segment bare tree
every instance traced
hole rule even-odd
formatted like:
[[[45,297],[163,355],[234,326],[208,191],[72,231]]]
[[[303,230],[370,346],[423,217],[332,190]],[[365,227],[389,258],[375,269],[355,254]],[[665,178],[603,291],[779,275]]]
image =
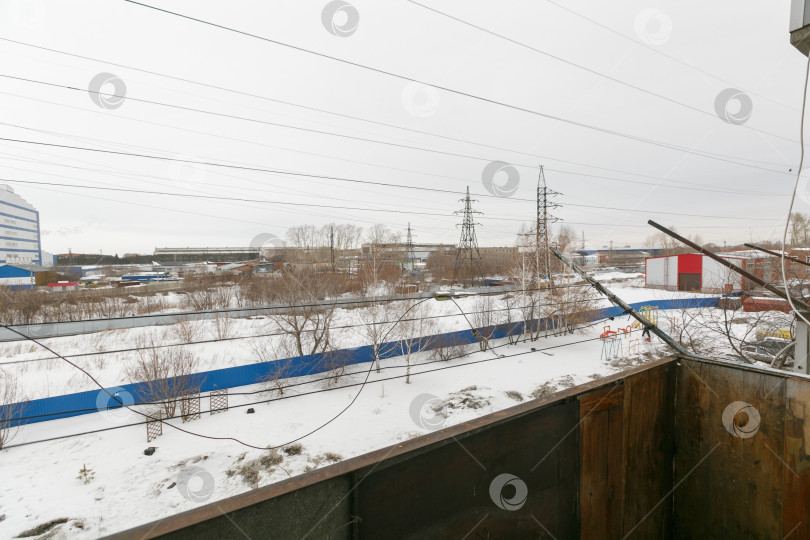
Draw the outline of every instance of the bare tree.
[[[510,344],[514,344],[518,343],[523,332],[524,327],[524,323],[520,316],[521,312],[520,307],[520,295],[507,294],[503,296],[504,308],[504,317],[507,328],[507,339]]]
[[[792,248],[801,247],[808,247],[808,229],[810,229],[810,216],[797,212],[791,213],[789,230],[790,238],[790,244]]]
[[[175,416],[179,398],[198,391],[202,381],[195,381],[194,375],[197,371],[198,365],[198,359],[188,351],[179,347],[158,347],[154,334],[140,339],[137,344],[137,357],[126,369],[127,376],[131,383],[143,383],[143,398],[160,406],[167,418]]]
[[[225,313],[217,313],[212,321],[212,327],[211,332],[214,338],[218,340],[225,340],[231,337],[235,325],[235,321]]]
[[[19,429],[19,420],[22,416],[24,406],[19,403],[22,401],[21,392],[18,383],[18,377],[16,372],[0,369],[0,449],[7,445],[16,435]]]
[[[321,364],[328,376],[327,385],[332,384],[337,384],[341,378],[346,374],[346,367],[349,363],[352,355],[351,351],[333,348],[321,353]]]
[[[439,334],[433,345],[432,356],[437,359],[443,361],[448,361],[462,356],[468,353],[470,345],[463,340],[459,335],[454,333],[450,334]]]
[[[474,310],[471,314],[472,323],[475,328],[474,333],[478,339],[479,345],[481,351],[486,351],[489,346],[489,341],[494,332],[497,321],[497,316],[495,310],[495,303],[491,296],[481,296],[476,299]]]
[[[419,301],[411,299],[405,302],[405,310],[409,309],[406,315],[398,324],[396,331],[396,336],[399,340],[399,353],[406,359],[406,384],[410,383],[411,365],[411,354],[417,351],[427,350],[435,343],[437,326],[434,320],[429,318],[430,311],[429,307],[425,302],[417,303]]]
[[[380,369],[381,356],[390,351],[384,351],[385,342],[395,323],[389,319],[394,316],[394,310],[391,303],[382,298],[393,293],[393,285],[400,275],[400,269],[391,263],[390,245],[396,241],[396,236],[384,225],[378,224],[371,227],[367,233],[367,249],[364,254],[365,262],[361,270],[361,279],[365,293],[370,299],[370,305],[357,311],[363,324],[362,331],[373,349],[374,360],[378,373]]]
[[[287,272],[279,279],[275,295],[278,302],[285,307],[270,317],[282,332],[292,339],[293,346],[298,356],[314,354],[331,350],[331,327],[336,305],[323,301],[335,294],[334,288],[335,282],[311,271]]]
[[[276,347],[266,340],[257,338],[248,342],[253,356],[257,363],[267,364],[267,370],[258,381],[268,383],[269,387],[283,395],[289,379],[293,375],[294,362],[290,337],[285,335]]]
[[[545,318],[544,332],[547,337],[550,331],[553,335],[565,333],[573,333],[578,326],[593,320],[595,315],[597,295],[588,287],[583,287],[576,283],[559,281],[556,288],[548,291],[543,296],[542,303],[539,307],[539,316]]]
[[[361,332],[368,344],[372,346],[373,356],[377,372],[380,372],[380,362],[381,358],[395,349],[396,345],[391,343],[392,335],[396,322],[394,315],[398,315],[390,302],[382,300],[373,301],[369,306],[358,308],[357,313],[361,323]]]

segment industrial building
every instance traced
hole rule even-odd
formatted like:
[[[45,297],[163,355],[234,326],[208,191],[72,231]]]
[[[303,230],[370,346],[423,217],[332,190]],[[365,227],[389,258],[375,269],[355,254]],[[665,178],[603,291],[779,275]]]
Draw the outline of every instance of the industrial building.
[[[42,264],[40,234],[39,213],[32,205],[16,194],[9,185],[0,184],[0,264]]]
[[[250,260],[257,259],[260,255],[261,248],[257,246],[249,246],[247,247],[211,247],[155,248],[153,256],[154,260],[160,262],[185,262],[216,261],[221,262],[237,260]]]
[[[0,287],[14,290],[35,289],[35,275],[33,271],[25,268],[7,264],[0,264]]]
[[[710,293],[727,293],[750,289],[753,284],[749,284],[745,278],[704,255],[696,253],[647,258],[645,262],[646,268],[645,287],[684,291],[696,291]],[[779,258],[752,251],[720,253],[721,257],[762,279],[772,282],[781,280],[781,262]],[[786,268],[791,269],[790,261],[786,260]]]
[[[604,246],[600,249],[578,249],[573,252],[575,259],[588,266],[599,265],[640,265],[646,258],[659,256],[665,251],[661,248],[635,247],[628,245],[614,248],[611,244],[611,246]]]

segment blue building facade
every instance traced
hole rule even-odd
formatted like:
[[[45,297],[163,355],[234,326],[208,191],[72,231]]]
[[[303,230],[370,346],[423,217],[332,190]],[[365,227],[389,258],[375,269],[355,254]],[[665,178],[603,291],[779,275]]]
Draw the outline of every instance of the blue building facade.
[[[0,185],[0,264],[42,265],[39,213],[33,206],[14,192],[12,188],[6,185]]]
[[[33,270],[18,267],[6,264],[0,264],[0,287],[4,287],[13,290],[35,289],[35,276]]]

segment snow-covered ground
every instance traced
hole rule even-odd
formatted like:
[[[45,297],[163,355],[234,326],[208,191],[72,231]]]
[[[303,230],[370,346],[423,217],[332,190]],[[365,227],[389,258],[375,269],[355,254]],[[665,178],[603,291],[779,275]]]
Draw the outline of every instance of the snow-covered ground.
[[[669,353],[662,343],[642,344],[638,353],[612,359],[602,358],[601,323],[580,332],[513,345],[494,343],[497,353],[470,348],[470,355],[446,362],[434,360],[428,352],[415,355],[410,384],[403,377],[405,370],[401,356],[384,360],[379,374],[372,368],[367,386],[345,386],[363,381],[370,364],[357,365],[335,385],[320,375],[309,377],[308,383],[284,389],[284,395],[259,384],[231,390],[230,406],[251,403],[256,413],[248,414],[245,406],[185,423],[171,422],[187,430],[214,437],[230,437],[259,448],[282,446],[281,451],[254,450],[232,440],[204,439],[164,426],[163,435],[147,446],[144,425],[125,426],[142,418],[128,410],[110,411],[24,426],[0,458],[0,537],[9,538],[53,520],[63,521],[50,529],[57,537],[94,538],[186,510],[401,441],[598,378]],[[87,378],[60,360],[15,364],[9,362],[49,355],[27,344],[10,344],[1,351],[7,369],[17,367],[29,398],[95,388]],[[136,329],[47,340],[47,345],[62,354],[133,347],[149,329]],[[203,359],[201,370],[255,362],[244,340],[191,346]],[[699,295],[640,289],[638,275],[620,274],[600,277],[613,283],[612,289],[629,302]],[[124,372],[125,353],[80,359],[81,364],[107,387],[127,382]],[[470,328],[453,303],[429,301],[431,315],[454,315],[436,320],[440,332]],[[267,319],[235,320],[233,336],[266,333]],[[339,346],[354,346],[365,343],[355,327],[339,333]],[[359,310],[341,310],[335,325],[357,323]],[[112,430],[45,442],[35,441],[118,426]],[[476,298],[458,300],[465,312],[475,309]],[[624,317],[603,323],[622,328],[631,322]],[[334,422],[318,430],[356,398],[356,402]],[[171,339],[171,328],[161,327],[157,338]],[[155,454],[147,457],[143,451],[148,446],[157,446]],[[287,444],[301,437],[300,448]]]
[[[108,352],[133,349],[145,343],[184,343],[179,325],[170,325],[101,332],[77,336],[42,339],[42,343],[88,371],[105,387],[117,386],[131,382],[127,376],[127,367],[138,358],[136,352]],[[196,331],[192,341],[211,341],[225,333],[228,337],[256,336],[250,338],[182,346],[196,356],[198,372],[260,362],[255,352],[257,342],[270,350],[278,350],[280,336],[262,337],[279,331],[269,318],[258,316],[247,319],[226,319],[227,323],[214,321],[195,321]],[[0,343],[0,367],[11,373],[16,373],[25,399],[35,399],[97,389],[96,385],[83,374],[71,366],[31,342]],[[643,275],[612,272],[596,276],[627,302],[697,297],[706,295],[643,288]],[[364,323],[360,309],[340,309],[336,310],[333,322],[332,344],[342,349],[366,344],[361,327],[340,328]],[[454,303],[429,301],[424,305],[435,324],[434,333],[448,332],[469,329],[469,324]],[[476,296],[457,300],[458,306],[467,314],[476,311],[479,300]],[[383,320],[395,320],[407,309],[400,303],[394,303]],[[494,299],[493,309],[503,309],[506,305],[501,297]],[[596,304],[599,308],[611,306],[606,299],[600,298]],[[82,354],[101,352],[108,354],[73,357]],[[390,336],[391,341],[398,338],[395,330]],[[506,312],[500,311],[495,316],[503,316]],[[276,358],[286,357],[279,351]],[[216,326],[227,324],[227,330]],[[496,318],[495,323],[504,321]]]
[[[583,383],[643,361],[643,356],[610,362],[601,359],[601,342],[597,340],[560,347],[590,337],[598,337],[602,327],[595,327],[585,333],[496,348],[506,358],[498,358],[491,351],[475,353],[465,358],[413,367],[410,385],[402,378],[379,380],[404,374],[401,358],[385,360],[380,374],[374,372],[355,403],[338,420],[300,441],[300,455],[277,454],[284,459],[279,463],[267,458],[267,452],[249,449],[236,442],[201,439],[164,426],[164,434],[150,444],[158,448],[153,456],[145,456],[145,427],[141,425],[43,443],[14,447],[0,452],[0,513],[6,516],[0,524],[0,537],[8,538],[53,519],[66,518],[70,521],[59,526],[69,537],[92,538],[160,518],[251,489],[253,478],[262,486],[337,460],[351,457],[507,407],[539,395]],[[232,437],[258,447],[277,446],[301,437],[329,420],[358,394],[359,386],[300,396],[295,395],[329,387],[322,381],[285,390],[285,399],[254,405],[255,414],[246,414],[246,408],[237,408],[178,426],[203,435]],[[12,443],[17,444],[140,421],[140,417],[128,411],[107,412],[24,426]],[[281,397],[276,391],[231,398],[231,405]],[[83,466],[92,471],[94,477],[87,483],[77,477]],[[430,370],[487,359],[491,361],[437,371]],[[415,418],[410,411],[413,402],[425,404]],[[363,374],[345,378],[341,384],[362,381]],[[256,385],[232,391],[254,391],[262,388]],[[530,353],[531,346],[548,350]]]

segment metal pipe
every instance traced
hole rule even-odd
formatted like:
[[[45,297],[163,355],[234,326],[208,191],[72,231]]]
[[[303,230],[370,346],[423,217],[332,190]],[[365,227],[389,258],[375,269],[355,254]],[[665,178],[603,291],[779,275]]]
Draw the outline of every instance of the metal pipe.
[[[770,255],[781,258],[782,255],[773,251],[752,244],[744,243],[745,246],[756,250],[761,251]],[[791,261],[798,263],[802,265],[809,266],[810,268],[810,263],[802,261],[795,256],[786,257]]]
[[[692,358],[705,359],[692,353],[691,353],[680,344],[650,321],[642,316],[629,305],[580,268],[574,263],[569,260],[555,249],[551,248],[551,252],[565,264],[581,277],[589,283],[613,303],[625,310],[625,312],[633,317],[644,327],[661,339],[680,354]]]
[[[783,299],[788,300],[788,297],[784,291],[768,283],[762,279],[733,264],[710,251],[653,221],[649,219],[648,224],[666,234],[714,260],[724,266],[738,273],[744,277],[763,287]],[[797,306],[801,307],[805,310],[810,311],[810,305],[801,300],[791,297],[792,302]]]

